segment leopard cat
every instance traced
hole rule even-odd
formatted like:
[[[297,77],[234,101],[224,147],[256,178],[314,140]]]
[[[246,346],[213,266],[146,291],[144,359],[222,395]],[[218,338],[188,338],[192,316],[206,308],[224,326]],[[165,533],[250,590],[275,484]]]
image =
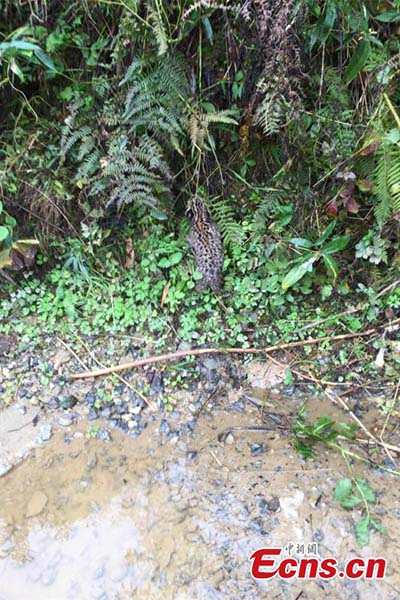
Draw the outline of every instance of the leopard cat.
[[[202,274],[202,278],[196,283],[196,289],[202,291],[209,288],[218,294],[221,290],[222,282],[222,274],[223,256],[221,236],[216,224],[211,220],[211,216],[209,211],[203,200],[195,196],[186,212],[191,224],[190,234],[186,239],[191,245],[195,259],[196,269]]]

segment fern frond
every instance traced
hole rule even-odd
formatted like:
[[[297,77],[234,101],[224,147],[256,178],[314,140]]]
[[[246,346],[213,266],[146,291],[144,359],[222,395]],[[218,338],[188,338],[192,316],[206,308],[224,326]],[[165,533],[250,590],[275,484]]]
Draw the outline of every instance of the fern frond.
[[[400,213],[400,147],[396,144],[388,144],[384,143],[376,156],[377,162],[375,172],[375,191],[380,203],[375,208],[375,215],[380,226],[391,216],[392,210]]]
[[[212,215],[220,230],[223,242],[225,246],[234,246],[239,244],[242,242],[243,234],[243,230],[240,223],[238,221],[234,209],[228,199],[220,198],[215,198],[210,206]]]

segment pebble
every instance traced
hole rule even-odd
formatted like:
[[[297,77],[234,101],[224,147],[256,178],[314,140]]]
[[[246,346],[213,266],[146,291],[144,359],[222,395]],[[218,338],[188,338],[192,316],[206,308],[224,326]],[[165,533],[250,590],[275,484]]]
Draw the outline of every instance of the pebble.
[[[267,509],[272,512],[277,512],[280,508],[280,502],[278,497],[274,496],[266,503],[266,505]]]
[[[109,432],[104,428],[100,428],[98,431],[97,435],[97,439],[104,441],[109,441],[111,440]]]
[[[38,490],[32,496],[28,504],[26,514],[28,518],[39,515],[43,510],[48,502],[48,498],[42,491]]]
[[[52,425],[50,424],[45,424],[41,426],[39,433],[39,437],[42,442],[48,441],[52,436]]]
[[[96,466],[98,462],[98,460],[96,452],[91,452],[88,457],[87,468],[89,470],[93,470]]]
[[[96,420],[98,418],[97,411],[91,406],[89,410],[88,419],[90,421]]]
[[[224,440],[226,444],[233,444],[235,440],[234,441],[234,437],[230,432],[225,438],[225,440]]]
[[[169,423],[164,419],[161,422],[159,429],[160,434],[168,436],[171,430]]]
[[[58,419],[58,424],[64,427],[68,427],[68,426],[72,425],[73,421],[72,417],[70,415],[66,415],[61,417]]]
[[[8,473],[12,468],[12,465],[5,463],[0,463],[0,477],[2,477]]]
[[[268,451],[268,447],[266,445],[257,443],[253,443],[252,445],[251,443],[251,456],[259,456],[264,453]]]
[[[213,358],[207,358],[202,361],[203,366],[208,370],[213,370],[217,369],[219,365],[217,360]]]

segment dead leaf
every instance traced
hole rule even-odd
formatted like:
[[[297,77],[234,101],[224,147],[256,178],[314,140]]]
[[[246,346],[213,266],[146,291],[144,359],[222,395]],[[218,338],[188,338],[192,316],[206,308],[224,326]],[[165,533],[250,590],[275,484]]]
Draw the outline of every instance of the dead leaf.
[[[374,139],[376,140],[369,141],[371,142],[367,144],[359,151],[362,156],[366,156],[376,151],[379,145],[379,140]]]
[[[162,294],[160,306],[163,308],[164,303],[167,297],[171,284],[169,281],[165,286]]]
[[[135,255],[133,247],[133,243],[132,238],[131,239],[130,237],[126,239],[125,246],[125,268],[128,270],[132,268],[135,260]]]
[[[325,213],[332,216],[336,217],[338,213],[338,207],[337,203],[336,198],[333,198],[333,199],[329,201],[325,208]]]

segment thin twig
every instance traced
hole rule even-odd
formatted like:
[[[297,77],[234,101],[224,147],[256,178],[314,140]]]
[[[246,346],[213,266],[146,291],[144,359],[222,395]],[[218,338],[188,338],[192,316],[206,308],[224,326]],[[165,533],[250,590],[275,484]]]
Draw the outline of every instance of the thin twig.
[[[109,367],[95,371],[91,371],[83,373],[75,373],[68,376],[69,379],[81,379],[111,374],[134,368],[156,363],[179,359],[188,356],[197,356],[207,354],[268,354],[274,351],[278,351],[292,348],[319,344],[325,342],[331,342],[368,336],[375,333],[385,325],[362,332],[317,338],[269,346],[262,348],[202,348],[173,352],[175,353],[164,354],[134,361]],[[395,322],[400,322],[400,318],[391,322],[392,326]]]
[[[125,385],[129,388],[141,398],[152,411],[156,410],[155,409],[154,405],[138,390],[129,382],[121,376],[115,372],[115,375],[119,381]],[[102,368],[104,368],[104,364],[99,361],[94,354],[90,349],[86,343],[76,334],[75,335],[80,342],[95,362]]]

